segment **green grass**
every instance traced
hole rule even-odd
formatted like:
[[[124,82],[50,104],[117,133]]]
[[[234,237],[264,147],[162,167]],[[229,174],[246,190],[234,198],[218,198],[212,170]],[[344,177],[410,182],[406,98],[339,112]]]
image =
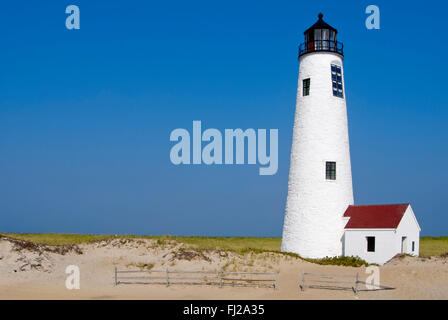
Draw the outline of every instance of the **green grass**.
[[[186,249],[205,250],[219,250],[235,252],[239,254],[273,252],[280,253],[281,238],[231,237],[225,237],[171,236],[167,235],[163,236],[147,236],[125,235],[120,236],[108,235],[66,234],[54,234],[56,233],[40,234],[11,233],[3,235],[13,238],[24,240],[40,244],[52,245],[79,244],[111,239],[155,239],[160,246],[169,242],[182,244]],[[420,256],[440,256],[448,253],[448,237],[422,237],[420,241]],[[312,260],[307,260],[311,262],[323,264],[356,265],[363,264],[363,261],[356,261],[349,257],[339,258]],[[299,257],[298,255],[283,253],[290,256]]]
[[[420,240],[420,256],[424,257],[429,256],[436,256],[447,255],[448,253],[448,237],[421,237]]]

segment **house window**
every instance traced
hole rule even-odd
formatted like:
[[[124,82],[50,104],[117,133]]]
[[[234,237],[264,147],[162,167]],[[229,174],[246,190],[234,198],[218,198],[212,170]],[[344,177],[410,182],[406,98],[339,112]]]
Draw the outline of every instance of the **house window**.
[[[303,96],[308,96],[310,92],[310,78],[308,78],[303,80]]]
[[[333,95],[337,97],[343,98],[342,73],[341,68],[342,67],[333,64],[331,66],[332,86],[333,90]]]
[[[412,241],[412,252],[416,251],[415,250],[415,241]]]
[[[336,180],[336,162],[326,162],[326,179],[329,180]]]
[[[375,252],[375,237],[367,237],[367,252]]]

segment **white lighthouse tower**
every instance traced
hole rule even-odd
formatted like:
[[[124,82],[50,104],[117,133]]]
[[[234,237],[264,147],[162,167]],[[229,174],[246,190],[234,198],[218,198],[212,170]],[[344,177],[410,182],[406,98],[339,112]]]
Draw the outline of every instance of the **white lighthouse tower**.
[[[342,255],[342,240],[344,229],[343,215],[348,206],[353,204],[353,196],[349,144],[343,63],[343,44],[337,41],[337,30],[323,21],[323,14],[318,14],[319,20],[304,32],[305,40],[299,47],[299,59],[300,63],[296,106],[291,154],[287,201],[281,251],[292,252],[308,258],[320,258]]]

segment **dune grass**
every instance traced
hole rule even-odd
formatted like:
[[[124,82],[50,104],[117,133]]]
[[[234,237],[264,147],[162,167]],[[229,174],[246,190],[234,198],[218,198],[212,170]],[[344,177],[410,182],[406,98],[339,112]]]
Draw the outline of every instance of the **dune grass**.
[[[102,240],[106,240],[115,237],[110,235],[100,235],[78,234],[67,234],[45,233],[38,234],[30,233],[3,233],[4,236],[16,239],[21,240],[29,241],[37,244],[41,244],[54,246],[57,245],[65,245],[69,244],[78,245],[83,243],[87,243]]]
[[[117,236],[111,235],[64,234],[57,234],[53,233],[47,234],[8,233],[3,235],[11,238],[29,241],[40,244],[51,245],[65,245],[69,244],[76,245],[104,240],[115,239],[149,239],[156,240],[159,245],[164,245],[169,243],[182,244],[182,250],[193,250],[197,251],[212,250],[218,250],[234,252],[241,255],[250,254],[275,253],[289,256],[295,258],[299,258],[313,263],[327,265],[337,265],[358,267],[364,265],[368,265],[365,261],[355,257],[341,257],[318,259],[303,259],[299,255],[280,251],[281,242],[281,238],[243,237],[211,237],[189,236],[169,236],[171,235],[155,236],[121,235]]]
[[[230,237],[211,237],[189,236],[172,236],[168,235],[156,236],[122,235],[117,236],[111,235],[68,234],[45,233],[39,234],[15,233],[4,233],[3,235],[11,238],[29,241],[40,244],[51,245],[60,245],[71,244],[75,245],[110,239],[151,239],[156,240],[160,245],[169,242],[174,242],[183,244],[189,247],[201,250],[222,250],[242,253],[250,251],[258,251],[262,252],[269,251],[280,251],[281,238]]]
[[[53,245],[60,245],[71,244],[75,245],[97,241],[112,239],[155,239],[160,245],[171,242],[182,244],[184,247],[199,250],[219,250],[230,251],[242,254],[249,253],[280,252],[281,238],[245,237],[210,237],[188,236],[169,236],[171,235],[155,236],[123,235],[116,236],[112,235],[67,234],[58,234],[54,233],[40,234],[12,233],[2,234],[12,238],[29,241],[40,244]],[[440,256],[448,253],[448,237],[422,237],[420,240],[420,256]],[[358,262],[348,261],[330,261],[321,259],[323,264],[332,263],[341,263],[358,264]],[[311,262],[320,263],[316,259]]]
[[[208,250],[206,249],[231,251],[241,253],[258,251],[262,252],[273,251],[280,251],[281,238],[243,237],[208,237],[186,236],[182,237],[176,236],[160,236],[156,238],[160,241],[169,240],[185,244],[200,250]]]

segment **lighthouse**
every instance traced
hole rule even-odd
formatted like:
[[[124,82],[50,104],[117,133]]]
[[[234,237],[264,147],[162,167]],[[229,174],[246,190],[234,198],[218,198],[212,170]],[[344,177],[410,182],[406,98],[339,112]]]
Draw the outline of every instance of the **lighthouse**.
[[[344,228],[347,221],[342,218],[348,206],[353,204],[353,194],[344,76],[343,63],[343,44],[337,40],[338,31],[323,20],[323,15],[319,13],[317,22],[304,32],[304,41],[299,47],[299,76],[290,163],[289,179],[281,251],[296,253],[305,258],[322,258],[342,255]]]

